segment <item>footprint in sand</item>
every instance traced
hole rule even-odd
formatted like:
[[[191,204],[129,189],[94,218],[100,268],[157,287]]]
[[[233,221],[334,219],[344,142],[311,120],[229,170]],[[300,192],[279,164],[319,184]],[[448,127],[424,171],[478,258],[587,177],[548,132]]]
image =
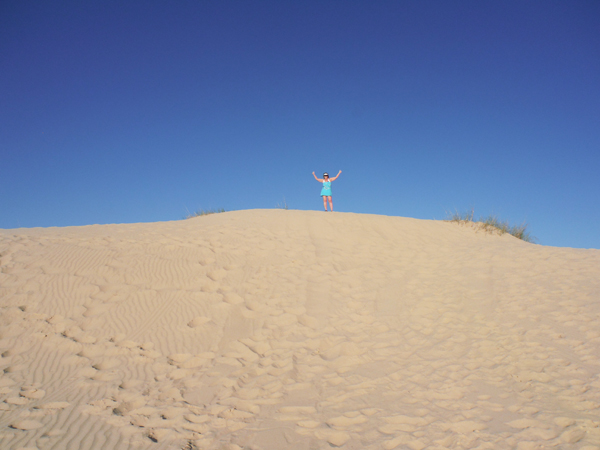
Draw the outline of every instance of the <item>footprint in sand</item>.
[[[208,273],[207,276],[212,280],[216,282],[220,281],[221,280],[227,276],[227,272],[224,268],[219,268]]]
[[[22,388],[22,392],[20,392],[20,396],[21,396],[28,399],[39,399],[43,398],[46,394],[45,390],[33,388],[31,389],[26,388]]]
[[[176,354],[172,354],[168,356],[169,363],[171,364],[175,364],[176,365],[180,363],[183,363],[193,357],[193,355],[189,353],[180,353]]]
[[[202,316],[198,316],[186,324],[191,328],[195,328],[200,327],[205,324],[211,321],[212,319]]]
[[[103,346],[95,345],[90,345],[88,346],[84,346],[80,352],[77,355],[91,359],[96,358],[102,356],[106,354],[106,350]]]
[[[5,403],[10,405],[14,405],[21,406],[29,403],[30,400],[26,398],[22,397],[11,397],[4,400]]]
[[[73,338],[74,341],[83,344],[93,344],[97,342],[97,338],[88,334],[83,333]]]
[[[167,374],[167,377],[172,380],[179,380],[188,377],[194,372],[190,369],[179,368],[172,371]]]
[[[86,310],[82,315],[87,318],[87,317],[91,317],[95,316],[100,315],[111,309],[112,305],[111,304],[103,303],[94,303],[86,307]]]
[[[226,292],[223,296],[223,300],[227,303],[234,305],[238,305],[244,303],[244,299],[239,295],[237,293],[231,292]]]
[[[139,346],[141,345],[134,341],[130,340],[122,340],[116,343],[117,348],[118,347],[127,349],[131,349],[141,347]]]
[[[25,431],[30,430],[36,429],[42,427],[43,425],[42,423],[34,420],[23,420],[12,423],[10,426],[12,428]]]
[[[147,399],[143,396],[136,393],[125,393],[117,397],[119,404],[113,409],[113,413],[119,415],[125,415],[130,413],[133,411],[143,408],[147,406]],[[148,410],[143,412],[149,412]]]
[[[186,361],[182,363],[179,363],[178,366],[179,367],[183,369],[192,369],[200,367],[208,363],[211,360],[208,358],[204,358],[199,356],[195,356]]]
[[[107,359],[103,359],[97,363],[95,363],[92,367],[97,370],[108,370],[113,369],[121,365],[121,363],[118,359],[106,358]]]
[[[334,432],[329,435],[327,439],[328,443],[335,447],[340,447],[347,443],[350,439],[350,435],[348,433],[339,431],[338,432]]]
[[[362,424],[368,422],[367,418],[359,413],[355,413],[348,416],[344,415],[342,416],[338,416],[328,420],[326,423],[333,428],[346,428],[351,426],[356,425]]]
[[[56,402],[51,402],[43,404],[36,406],[36,409],[52,411],[56,411],[64,409],[70,406],[70,402],[62,402],[58,401]]]

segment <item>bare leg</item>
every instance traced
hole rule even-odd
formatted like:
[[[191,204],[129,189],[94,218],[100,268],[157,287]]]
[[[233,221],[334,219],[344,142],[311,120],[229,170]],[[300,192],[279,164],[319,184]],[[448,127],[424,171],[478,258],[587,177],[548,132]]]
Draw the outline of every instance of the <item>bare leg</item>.
[[[327,198],[326,196],[322,196],[323,200],[324,208],[326,212],[327,210]]]
[[[329,203],[330,209],[330,211],[334,212],[333,211],[332,196],[328,196]]]

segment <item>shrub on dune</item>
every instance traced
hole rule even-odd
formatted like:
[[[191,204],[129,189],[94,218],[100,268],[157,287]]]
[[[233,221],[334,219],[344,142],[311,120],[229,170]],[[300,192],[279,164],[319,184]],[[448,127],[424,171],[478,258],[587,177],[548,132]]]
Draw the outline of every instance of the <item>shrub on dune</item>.
[[[462,224],[468,224],[470,223],[487,232],[503,234],[508,233],[519,239],[532,243],[536,241],[527,230],[528,224],[524,222],[519,225],[515,225],[511,226],[507,221],[503,221],[499,219],[494,214],[487,217],[481,217],[476,221],[474,218],[474,210],[472,207],[471,210],[464,212],[460,212],[456,211],[452,213],[447,213],[447,217],[446,221]]]
[[[185,219],[188,219],[206,215],[225,212],[225,209],[221,208],[217,208],[219,209],[211,209],[203,210],[205,209],[200,209],[192,213],[191,214],[188,210],[188,214],[185,217]]]

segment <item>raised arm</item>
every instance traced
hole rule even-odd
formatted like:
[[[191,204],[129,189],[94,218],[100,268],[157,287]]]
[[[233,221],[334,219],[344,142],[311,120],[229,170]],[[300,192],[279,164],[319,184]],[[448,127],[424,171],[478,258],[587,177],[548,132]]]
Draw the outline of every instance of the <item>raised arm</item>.
[[[341,169],[336,176],[332,178],[330,178],[330,181],[333,181],[337,179],[342,172]],[[314,172],[313,173],[314,175]]]
[[[321,179],[320,179],[316,176],[314,170],[312,173],[314,177],[317,181],[322,182],[325,180]]]

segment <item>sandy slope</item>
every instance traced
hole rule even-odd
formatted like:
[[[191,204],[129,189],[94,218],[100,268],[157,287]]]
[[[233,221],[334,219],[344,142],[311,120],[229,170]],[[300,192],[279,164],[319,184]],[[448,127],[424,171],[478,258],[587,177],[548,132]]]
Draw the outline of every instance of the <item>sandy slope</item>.
[[[257,210],[225,213],[176,222],[41,229],[0,230],[0,448],[57,449],[219,449],[446,449],[599,449],[600,440],[600,251],[545,247],[522,242],[508,235],[494,236],[449,223],[380,216],[305,211]]]

